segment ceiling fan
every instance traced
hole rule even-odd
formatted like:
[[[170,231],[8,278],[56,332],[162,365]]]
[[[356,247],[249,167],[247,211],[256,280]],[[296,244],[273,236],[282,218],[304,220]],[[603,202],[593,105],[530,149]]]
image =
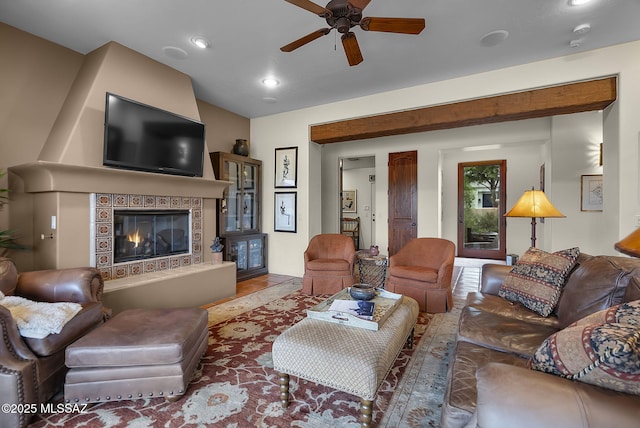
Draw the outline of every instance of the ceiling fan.
[[[371,0],[331,0],[325,8],[309,0],[284,0],[290,3],[309,11],[325,19],[329,27],[317,30],[280,48],[284,52],[290,52],[306,44],[330,33],[331,29],[335,29],[340,33],[344,50],[350,66],[354,66],[362,62],[363,58],[355,35],[350,29],[355,26],[359,26],[363,31],[372,31],[411,34],[419,34],[425,27],[425,20],[421,18],[398,18],[362,17],[362,12]]]

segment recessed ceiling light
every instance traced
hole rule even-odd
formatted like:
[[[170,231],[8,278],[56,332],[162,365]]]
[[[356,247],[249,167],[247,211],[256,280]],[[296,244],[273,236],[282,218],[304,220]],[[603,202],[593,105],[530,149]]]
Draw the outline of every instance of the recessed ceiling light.
[[[279,85],[280,82],[277,79],[273,78],[266,78],[262,80],[262,84],[267,87],[269,88],[273,88]]]
[[[201,36],[195,36],[191,38],[191,42],[196,46],[202,49],[206,49],[210,46],[210,42],[205,38]]]
[[[504,30],[496,30],[488,33],[481,37],[481,44],[488,47],[495,46],[503,42],[509,35],[508,31]]]
[[[585,4],[590,2],[592,0],[569,0],[569,4],[572,6],[577,6]]]
[[[163,53],[167,56],[174,59],[183,60],[187,58],[188,57],[188,53],[182,49],[177,47],[171,46],[166,46],[162,48]]]
[[[573,29],[573,33],[578,34],[584,34],[590,31],[592,29],[591,28],[590,24],[588,24],[584,23],[586,24],[581,24],[577,26]]]

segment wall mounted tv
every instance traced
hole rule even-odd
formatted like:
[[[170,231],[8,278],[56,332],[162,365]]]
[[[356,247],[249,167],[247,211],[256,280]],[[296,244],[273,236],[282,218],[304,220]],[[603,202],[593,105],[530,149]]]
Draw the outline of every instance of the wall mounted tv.
[[[200,122],[107,92],[106,97],[103,165],[143,171],[189,176],[202,176],[205,145],[205,125]]]

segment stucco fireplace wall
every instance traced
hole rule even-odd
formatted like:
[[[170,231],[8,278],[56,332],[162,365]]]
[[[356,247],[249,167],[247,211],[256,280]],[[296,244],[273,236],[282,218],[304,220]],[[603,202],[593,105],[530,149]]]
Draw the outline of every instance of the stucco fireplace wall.
[[[184,177],[115,169],[102,166],[105,98],[105,93],[110,92],[188,117],[199,120],[200,118],[191,80],[188,76],[112,41],[86,56],[37,161],[9,168],[9,181],[13,199],[10,205],[12,226],[20,231],[24,242],[31,243],[31,251],[16,255],[23,270],[62,268],[91,265],[91,194],[96,193],[110,193],[202,198],[202,232],[204,245],[215,236],[215,199],[221,197],[227,182],[216,180],[209,157],[204,155],[204,177]],[[200,263],[164,273],[167,281],[199,283],[187,289],[197,292],[198,287],[219,290],[215,293],[203,293],[201,304],[210,303],[208,299],[229,297],[235,293],[235,266],[232,262],[217,266]],[[125,284],[108,279],[105,294],[122,292],[138,285],[165,281],[162,273],[155,272],[150,276],[141,275]],[[177,302],[168,294],[166,301],[177,306],[194,304],[194,298],[187,302]],[[201,260],[209,260],[206,250]],[[186,292],[178,287],[178,294]],[[55,216],[55,230],[52,220]]]

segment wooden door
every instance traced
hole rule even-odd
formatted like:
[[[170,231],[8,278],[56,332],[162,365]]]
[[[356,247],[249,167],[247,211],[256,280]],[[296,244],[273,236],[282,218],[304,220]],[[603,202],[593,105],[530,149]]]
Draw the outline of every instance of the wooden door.
[[[388,192],[388,222],[389,230],[388,234],[389,244],[388,251],[389,255],[395,254],[410,240],[417,237],[417,151],[389,153],[388,171],[389,175]]]
[[[506,221],[505,215],[506,189],[506,160],[494,160],[490,161],[458,163],[458,239],[457,248],[459,257],[479,258],[505,260],[506,255]]]

